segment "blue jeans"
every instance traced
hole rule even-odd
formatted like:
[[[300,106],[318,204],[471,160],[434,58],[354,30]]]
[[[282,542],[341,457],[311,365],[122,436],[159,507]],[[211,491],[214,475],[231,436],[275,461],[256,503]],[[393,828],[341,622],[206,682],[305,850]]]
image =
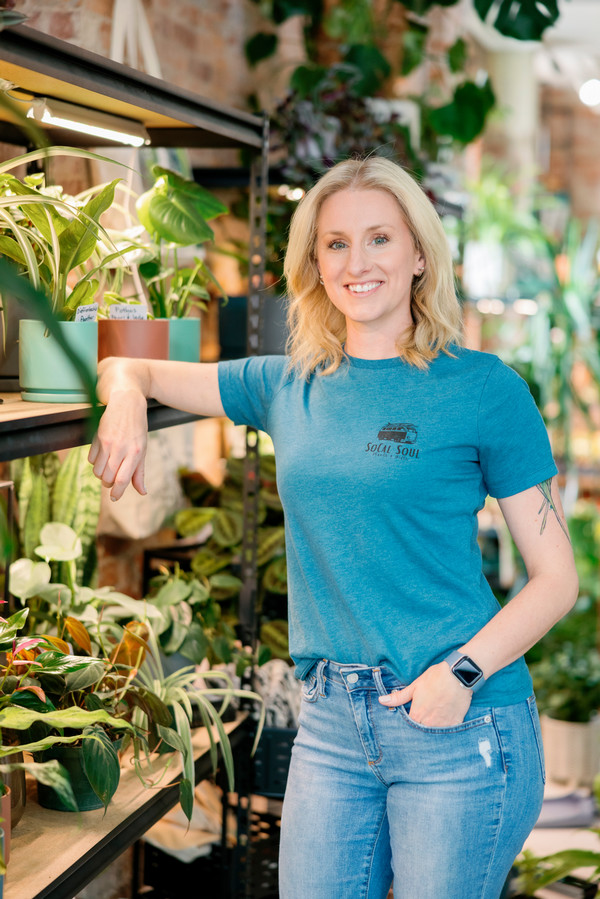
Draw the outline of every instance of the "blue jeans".
[[[512,864],[539,815],[543,796],[544,766],[539,723],[534,697],[510,706],[470,708],[462,724],[448,728],[427,728],[409,719],[409,707],[387,708],[378,703],[378,696],[403,686],[389,669],[318,661],[304,683],[299,732],[294,744],[282,818],[280,861],[280,899],[385,899],[393,879],[394,899],[498,899]]]

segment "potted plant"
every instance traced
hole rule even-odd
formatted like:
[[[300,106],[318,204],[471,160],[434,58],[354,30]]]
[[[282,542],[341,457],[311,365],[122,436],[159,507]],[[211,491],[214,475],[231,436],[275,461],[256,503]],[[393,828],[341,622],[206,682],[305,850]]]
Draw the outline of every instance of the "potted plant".
[[[148,628],[146,637],[147,649],[144,659],[137,672],[136,680],[151,693],[159,698],[170,711],[171,720],[168,726],[152,721],[141,708],[137,710],[134,720],[138,724],[149,729],[155,746],[162,742],[181,756],[183,773],[179,786],[181,806],[186,816],[191,820],[195,782],[192,728],[195,706],[208,733],[213,769],[217,768],[219,748],[221,753],[230,790],[234,790],[234,766],[230,743],[222,721],[222,717],[232,699],[242,699],[256,703],[261,707],[252,754],[256,749],[264,722],[264,706],[259,695],[251,691],[236,689],[228,673],[222,670],[205,670],[199,673],[195,665],[190,665],[165,675],[157,638],[152,626],[147,622]],[[140,756],[136,753],[136,765],[140,765]]]
[[[57,155],[94,156],[75,149],[57,147],[27,153],[0,164],[0,251],[17,265],[20,272],[36,288],[45,293],[67,341],[84,361],[90,373],[95,373],[97,362],[97,332],[95,300],[101,273],[106,274],[127,249],[122,248],[100,259],[96,252],[100,233],[106,235],[99,218],[112,205],[118,179],[87,192],[82,197],[67,197],[59,186],[46,186],[43,173],[18,179],[11,171],[36,160]],[[89,396],[72,364],[55,346],[42,322],[26,319],[20,326],[20,380],[23,398],[35,401],[68,402],[85,402]],[[7,297],[3,294],[2,305],[5,322],[7,317]]]
[[[136,209],[139,222],[148,235],[148,242],[139,235],[138,246],[142,256],[137,267],[146,288],[146,301],[157,330],[168,328],[168,358],[180,361],[198,361],[200,349],[200,319],[195,313],[205,309],[210,296],[209,288],[224,297],[223,290],[203,259],[203,245],[215,237],[207,221],[229,211],[218,199],[194,181],[160,166],[154,166],[152,170],[155,180],[151,188],[137,199]],[[100,325],[100,356],[125,354],[125,329],[118,323],[102,318]],[[118,294],[108,295],[109,312],[112,305],[123,303],[124,298]],[[136,334],[142,327],[130,323],[127,328]]]
[[[175,513],[175,527],[181,536],[188,539],[197,534],[200,547],[191,553],[189,565],[194,575],[206,584],[209,593],[221,606],[222,614],[233,628],[239,623],[237,605],[241,584],[238,576],[243,534],[243,460],[230,457],[227,461],[226,475],[221,487],[208,486],[203,477],[194,472],[185,471],[181,473],[182,486],[192,505]],[[271,656],[285,659],[289,658],[287,634],[287,572],[285,556],[285,535],[281,502],[277,491],[274,455],[265,453],[260,456],[260,482],[258,520],[258,580],[257,613],[260,619],[260,665]]]

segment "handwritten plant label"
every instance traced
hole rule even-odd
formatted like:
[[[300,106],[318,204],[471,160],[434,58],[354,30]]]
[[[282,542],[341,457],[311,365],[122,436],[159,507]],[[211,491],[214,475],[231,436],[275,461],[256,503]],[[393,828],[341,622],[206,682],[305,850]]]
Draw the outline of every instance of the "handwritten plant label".
[[[114,304],[109,307],[109,319],[132,320],[140,320],[148,318],[148,312],[147,307],[143,305],[125,304]]]
[[[98,310],[98,306],[97,302],[92,304],[84,305],[77,307],[75,315],[75,322],[84,321],[96,321]]]

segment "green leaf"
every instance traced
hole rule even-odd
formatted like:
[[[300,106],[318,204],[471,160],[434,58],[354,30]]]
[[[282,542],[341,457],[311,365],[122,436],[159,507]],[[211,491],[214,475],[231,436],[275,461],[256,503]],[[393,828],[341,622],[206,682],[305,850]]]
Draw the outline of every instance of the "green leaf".
[[[218,573],[210,577],[209,581],[210,587],[210,594],[212,598],[219,601],[231,598],[239,594],[243,584],[239,577],[226,573]]]
[[[401,74],[406,76],[423,62],[425,53],[425,46],[428,33],[428,29],[418,25],[417,23],[411,23],[410,27],[406,30],[402,36],[402,51]]]
[[[29,608],[23,608],[6,619],[0,619],[0,651],[6,651],[12,648],[13,640],[17,637],[18,633],[24,626],[29,612]]]
[[[464,69],[468,55],[468,49],[465,41],[460,37],[450,48],[447,53],[449,67],[451,72],[455,73],[462,72]]]
[[[227,509],[219,509],[213,520],[213,538],[218,545],[225,548],[234,546],[242,542],[243,534],[243,515]]]
[[[186,747],[182,739],[176,730],[161,725],[157,725],[157,733],[164,743],[173,749],[182,753],[186,752]]]
[[[483,21],[489,22],[503,35],[521,40],[540,40],[545,30],[556,22],[559,16],[558,0],[474,0],[475,9]]]
[[[343,58],[345,62],[355,67],[361,75],[354,88],[360,96],[372,96],[377,93],[383,82],[391,74],[391,66],[385,57],[377,47],[372,45],[357,44],[350,47]]]
[[[70,810],[74,812],[78,811],[76,801],[72,789],[68,773],[65,768],[55,759],[44,762],[28,762],[4,764],[0,764],[0,774],[3,775],[15,770],[23,770],[41,783],[53,789],[58,795],[65,806]]]
[[[191,536],[197,534],[204,527],[211,522],[217,511],[216,509],[207,507],[200,507],[196,508],[187,508],[178,511],[175,516],[175,526],[178,533],[182,536]]]
[[[152,604],[160,609],[164,609],[178,604],[187,600],[192,591],[190,584],[179,578],[171,578],[162,586],[152,599]]]
[[[84,735],[94,738],[84,740],[82,749],[84,769],[92,788],[106,809],[119,784],[120,776],[120,765],[118,755],[109,737],[101,727],[85,728]]]
[[[278,46],[278,38],[276,34],[271,33],[259,32],[246,41],[244,48],[246,59],[249,65],[253,67],[263,60],[273,56]]]
[[[295,69],[290,78],[290,90],[297,93],[300,99],[307,99],[313,91],[317,89],[321,82],[327,74],[327,70],[324,66],[310,65],[301,65]]]
[[[227,212],[229,208],[220,201],[216,196],[194,181],[183,177],[174,171],[155,165],[152,170],[157,180],[155,187],[155,192],[163,192],[166,184],[166,193],[170,198],[178,196],[185,196],[196,205],[198,214],[204,219],[209,220]]]
[[[195,664],[200,664],[206,656],[210,645],[207,637],[201,625],[197,622],[193,622],[190,626],[186,637],[179,650],[181,654]]]
[[[27,265],[27,260],[18,242],[8,235],[0,235],[0,254],[6,256],[19,264],[24,266]]]
[[[97,683],[103,676],[106,672],[106,668],[103,662],[98,662],[68,673],[65,678],[65,684],[67,692],[75,692],[83,690]]]
[[[156,194],[152,199],[149,208],[150,219],[155,232],[163,239],[184,246],[202,243],[213,239],[214,235],[212,229],[199,214],[194,203],[185,196],[180,195],[172,198]]]
[[[43,750],[53,745],[73,743],[81,739],[85,728],[95,724],[106,725],[118,731],[134,732],[133,726],[126,720],[114,717],[104,710],[87,710],[75,707],[53,711],[40,711],[11,704],[0,709],[0,727],[17,730],[26,730],[39,721],[48,727],[61,730],[68,729],[76,732],[72,737],[49,735],[32,743],[23,743],[18,747],[24,751],[33,752]],[[9,755],[14,751],[14,747],[0,747],[0,758]]]
[[[429,121],[432,128],[439,134],[449,136],[463,144],[467,144],[474,140],[481,132],[485,124],[486,116],[494,105],[495,99],[489,80],[482,88],[472,82],[468,81],[457,87],[452,101],[448,104],[431,111],[429,115]]]
[[[60,273],[64,276],[78,266],[84,263],[92,254],[96,246],[98,237],[98,224],[100,216],[112,205],[116,186],[121,179],[114,179],[101,190],[96,196],[92,197],[78,214],[59,235],[60,256],[59,265]]]

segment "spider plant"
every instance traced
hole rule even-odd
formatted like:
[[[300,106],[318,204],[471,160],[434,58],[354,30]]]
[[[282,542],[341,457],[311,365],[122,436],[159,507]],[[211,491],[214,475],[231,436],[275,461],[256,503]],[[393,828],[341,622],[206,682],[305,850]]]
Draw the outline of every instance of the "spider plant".
[[[191,820],[195,782],[194,753],[192,738],[193,707],[197,708],[202,721],[206,727],[210,745],[210,753],[213,770],[217,768],[219,747],[221,752],[230,791],[234,789],[234,766],[231,746],[221,718],[231,699],[238,698],[255,702],[260,705],[260,715],[252,753],[256,750],[266,715],[261,697],[252,691],[236,689],[228,673],[221,670],[203,671],[200,678],[194,665],[186,666],[169,675],[165,674],[160,655],[157,637],[151,623],[147,622],[147,648],[144,661],[139,667],[136,680],[155,696],[171,711],[172,722],[169,727],[146,719],[146,727],[151,730],[157,743],[161,741],[180,755],[182,762],[182,777],[179,785],[181,806],[187,818]],[[134,723],[144,726],[143,717],[139,711]],[[218,706],[212,701],[219,696],[222,700]],[[224,686],[214,686],[214,682],[219,682]],[[139,754],[135,764],[140,765]]]
[[[113,205],[118,178],[78,197],[68,197],[59,186],[46,186],[44,173],[28,174],[22,180],[10,173],[14,168],[58,155],[80,157],[108,161],[104,158],[76,148],[55,147],[41,149],[15,157],[0,165],[0,253],[14,262],[35,288],[49,296],[52,310],[57,317],[69,321],[75,318],[77,308],[94,302],[100,283],[100,277],[115,267],[118,277],[122,277],[122,269],[117,267],[117,261],[133,247],[125,247],[100,257],[97,251],[100,235],[110,244],[109,235],[100,223],[100,216]]]

